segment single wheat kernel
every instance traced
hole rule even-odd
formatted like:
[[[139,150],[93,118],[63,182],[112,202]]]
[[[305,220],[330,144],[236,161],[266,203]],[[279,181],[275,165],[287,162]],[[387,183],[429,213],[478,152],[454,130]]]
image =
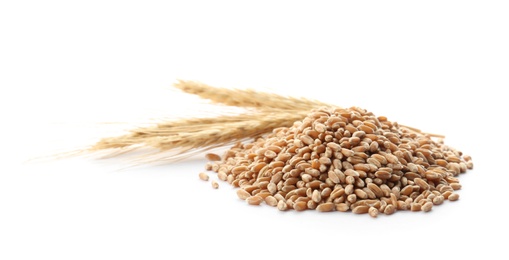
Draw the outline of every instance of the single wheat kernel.
[[[449,197],[452,193],[453,195],[453,192],[449,190],[448,190],[444,192],[443,191],[442,195],[445,199],[449,199]]]
[[[238,189],[236,193],[237,193],[237,195],[240,199],[245,200],[251,196],[251,194],[243,189]]]
[[[326,187],[321,191],[321,195],[322,199],[324,198],[328,198],[332,192],[331,188],[327,187]]]
[[[433,203],[428,201],[428,202],[425,203],[425,204],[421,206],[421,210],[425,212],[427,212],[431,211],[432,207],[433,207]]]
[[[339,174],[332,170],[328,172],[328,177],[332,182],[336,184],[340,183],[340,181]]]
[[[415,184],[417,184],[420,188],[422,190],[428,190],[429,188],[429,186],[427,182],[420,178],[415,178],[414,180]]]
[[[391,215],[396,211],[396,207],[394,205],[390,204],[389,203],[386,207],[385,205],[384,214],[389,215]]]
[[[256,195],[262,197],[264,199],[272,194],[270,194],[270,193],[265,190],[262,190],[259,192],[252,195]]]
[[[369,208],[368,213],[371,217],[376,218],[378,215],[378,209],[372,206],[372,207]]]
[[[414,202],[413,201],[410,205],[410,210],[413,211],[420,211],[422,207],[420,206],[422,205]]]
[[[281,211],[286,211],[288,208],[288,206],[286,202],[282,200],[280,200],[279,202],[278,200],[277,208]]]
[[[439,205],[443,203],[445,198],[441,195],[436,196],[435,199],[434,197],[432,201],[434,205]]]
[[[339,203],[337,204],[336,205],[336,210],[341,212],[345,212],[351,209],[350,208],[348,205],[349,204],[343,203]]]
[[[384,196],[384,194],[382,190],[381,190],[379,186],[373,183],[368,183],[367,185],[368,189],[370,189],[376,196],[376,197],[380,198]]]
[[[405,186],[401,191],[400,193],[403,195],[409,196],[413,191],[413,190],[412,186]]]
[[[247,203],[250,205],[260,205],[263,200],[264,202],[264,200],[261,196],[255,195],[256,196],[251,196],[246,199]]]
[[[413,200],[415,203],[419,203],[423,198],[424,200],[424,196],[425,195],[421,194],[419,195]]]
[[[205,170],[210,171],[212,170],[213,164],[212,162],[207,162],[205,166]]]
[[[307,208],[310,209],[316,209],[316,208],[318,204],[311,200],[308,200],[307,203]]]
[[[217,176],[220,180],[225,181],[227,180],[228,175],[223,171],[219,171],[217,174]]]
[[[302,211],[307,209],[307,202],[305,201],[298,201],[293,204],[293,209],[297,211]]]
[[[457,190],[461,189],[462,185],[461,187],[461,184],[457,183],[451,183],[450,186],[453,190]]]
[[[333,203],[329,202],[325,203],[324,203],[317,205],[316,210],[320,212],[329,212],[335,209],[335,205]]]
[[[212,153],[209,153],[205,154],[206,159],[210,161],[221,161],[221,157],[219,155]]]
[[[450,191],[448,192],[453,192],[454,190],[451,186],[447,185],[442,186],[439,190],[439,191],[443,193]]]
[[[459,199],[459,194],[457,193],[453,193],[449,195],[448,198],[449,201],[455,201]]]
[[[351,203],[355,203],[357,200],[357,196],[355,194],[351,194],[347,196],[347,201]]]
[[[403,201],[398,201],[397,204],[397,209],[400,210],[407,210],[407,204]]]
[[[473,162],[472,161],[468,161],[467,164],[467,169],[473,169]]]
[[[366,192],[361,189],[355,189],[355,191],[354,192],[357,197],[357,198],[362,199],[367,199],[367,197],[368,197]]]
[[[357,206],[352,209],[352,212],[356,214],[363,214],[368,213],[370,207],[369,206],[359,205],[361,206]]]
[[[390,193],[390,204],[391,204],[396,207],[397,207],[398,204],[397,203],[398,200],[395,194],[394,193]]]
[[[285,201],[286,200],[284,196],[279,193],[277,193],[273,195],[274,198],[278,200],[278,202],[282,200],[283,201]]]
[[[248,186],[244,186],[243,189],[248,192],[251,193],[255,190],[259,188],[255,185],[246,185]]]
[[[383,192],[385,197],[389,197],[391,193],[392,192],[390,187],[389,187],[385,184],[381,184],[380,187],[382,191]]]
[[[271,159],[276,158],[277,154],[277,153],[271,150],[267,150],[264,152],[264,156]]]
[[[209,176],[205,173],[201,172],[200,174],[199,172],[199,178],[204,181],[208,181],[209,180]]]
[[[235,180],[234,176],[232,175],[228,175],[226,180],[229,184],[233,185],[233,183]]]
[[[354,190],[354,186],[352,184],[348,184],[344,189],[345,190],[345,194],[348,195],[352,194]]]
[[[391,178],[392,174],[391,173],[387,171],[381,170],[379,170],[383,168],[379,168],[379,169],[375,174],[376,177],[382,179],[382,180],[386,180],[390,178]]]
[[[218,189],[219,185],[217,182],[218,181],[212,181],[211,184],[214,189]]]
[[[265,199],[264,199],[266,204],[270,206],[274,206],[273,207],[277,206],[278,202],[277,199],[272,196],[268,195],[270,196],[265,197]]]
[[[277,185],[272,182],[271,182],[267,185],[267,189],[273,196],[277,191]]]

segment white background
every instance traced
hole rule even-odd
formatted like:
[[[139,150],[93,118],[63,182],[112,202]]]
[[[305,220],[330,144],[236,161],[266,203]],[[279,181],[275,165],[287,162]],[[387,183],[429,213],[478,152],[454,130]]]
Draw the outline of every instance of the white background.
[[[296,1],[289,2],[269,1],[195,2],[191,1],[0,1],[0,111],[1,125],[0,212],[0,259],[287,259],[336,258],[385,259],[472,258],[507,259],[507,157],[507,96],[501,91],[509,85],[509,10],[507,1]],[[257,89],[300,97],[312,98],[346,107],[359,106],[395,121],[427,131],[447,135],[446,143],[473,156],[475,169],[461,176],[460,200],[436,207],[429,213],[400,212],[375,219],[349,213],[281,212],[267,206],[251,207],[236,197],[235,190],[223,182],[217,191],[196,177],[206,162],[201,156],[175,164],[124,169],[125,161],[77,157],[55,160],[50,155],[91,145],[101,137],[120,134],[134,125],[158,122],[164,117],[199,115],[204,109],[199,100],[171,89],[176,79],[198,80],[215,86]]]

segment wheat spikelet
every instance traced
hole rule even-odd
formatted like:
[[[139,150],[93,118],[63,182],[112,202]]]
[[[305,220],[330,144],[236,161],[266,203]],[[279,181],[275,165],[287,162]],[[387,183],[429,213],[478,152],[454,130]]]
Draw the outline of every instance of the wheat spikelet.
[[[186,81],[180,80],[173,86],[187,93],[197,95],[204,99],[208,99],[215,103],[219,103],[231,106],[246,107],[250,107],[266,109],[272,108],[279,109],[302,111],[308,111],[314,108],[325,106],[332,106],[329,104],[323,103],[319,101],[300,98],[287,97],[271,93],[258,92],[253,90],[229,89],[213,87],[205,84],[193,81]]]
[[[309,111],[265,110],[263,111],[233,116],[220,116],[216,118],[199,118],[178,120],[159,124],[153,127],[147,127],[134,130],[129,134],[117,137],[104,138],[91,148],[90,151],[95,151],[116,148],[127,148],[132,146],[136,146],[140,147],[145,146],[156,148],[161,151],[165,151],[175,149],[181,153],[200,148],[207,149],[225,145],[236,141],[254,137],[270,132],[274,129],[280,127],[291,126],[294,122],[304,118]]]

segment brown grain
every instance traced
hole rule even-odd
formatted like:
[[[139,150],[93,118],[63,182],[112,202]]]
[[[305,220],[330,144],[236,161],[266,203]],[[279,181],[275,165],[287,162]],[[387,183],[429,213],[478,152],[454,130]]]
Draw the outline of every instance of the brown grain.
[[[201,172],[199,174],[199,178],[204,181],[208,181],[209,180],[209,176],[205,173]]]
[[[356,214],[363,214],[368,213],[370,207],[369,206],[359,205],[361,206],[357,206],[352,209],[352,212]]]
[[[459,194],[457,193],[453,193],[449,195],[447,199],[450,201],[455,201],[459,199]]]
[[[392,215],[394,212],[395,214],[396,208],[394,205],[390,204],[387,204],[389,205],[386,205],[384,210],[384,214],[388,215]]]
[[[206,159],[210,161],[220,161],[221,159],[222,158],[218,155],[213,153],[208,153],[206,154],[205,155]]]
[[[287,203],[285,201],[281,200],[279,202],[278,200],[277,208],[281,211],[286,211],[288,207]]]
[[[374,218],[376,218],[378,215],[378,209],[374,207],[370,207],[368,211],[369,215]]]
[[[266,198],[265,196],[265,200],[264,198],[266,204],[270,206],[276,207],[278,203],[277,199],[275,197],[271,196],[267,196]]]
[[[264,200],[261,196],[255,195],[256,196],[251,196],[246,199],[246,202],[250,205],[260,205]]]
[[[433,207],[433,203],[431,202],[426,202],[425,204],[421,206],[421,210],[425,212],[427,212],[431,211],[432,207]]]
[[[293,208],[297,211],[302,211],[307,209],[307,201],[298,201],[293,204]]]
[[[329,202],[326,203],[320,204],[316,207],[317,212],[318,211],[321,212],[327,212],[331,211],[335,209],[335,205],[333,203]]]

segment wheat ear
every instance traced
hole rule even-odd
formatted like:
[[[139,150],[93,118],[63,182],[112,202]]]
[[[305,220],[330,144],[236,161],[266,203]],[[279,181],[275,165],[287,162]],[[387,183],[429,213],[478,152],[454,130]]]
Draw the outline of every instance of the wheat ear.
[[[297,111],[273,110],[269,111],[265,110],[263,111],[233,116],[221,116],[212,120],[208,118],[199,119],[201,118],[179,120],[163,123],[153,127],[147,127],[134,130],[129,134],[117,137],[104,138],[90,148],[90,151],[94,151],[115,148],[125,148],[137,145],[153,147],[163,151],[174,149],[186,152],[193,149],[202,148],[211,148],[221,146],[236,141],[254,137],[271,132],[274,128],[291,126],[294,122],[300,120],[305,117],[308,111]]]
[[[244,107],[251,107],[265,109],[273,108],[278,109],[301,111],[308,111],[314,108],[331,105],[319,101],[302,98],[298,98],[283,96],[271,93],[266,93],[248,89],[247,90],[235,89],[218,88],[194,81],[188,81],[180,80],[173,86],[187,93],[197,95],[202,98],[210,100],[215,103],[219,103],[231,106]]]

